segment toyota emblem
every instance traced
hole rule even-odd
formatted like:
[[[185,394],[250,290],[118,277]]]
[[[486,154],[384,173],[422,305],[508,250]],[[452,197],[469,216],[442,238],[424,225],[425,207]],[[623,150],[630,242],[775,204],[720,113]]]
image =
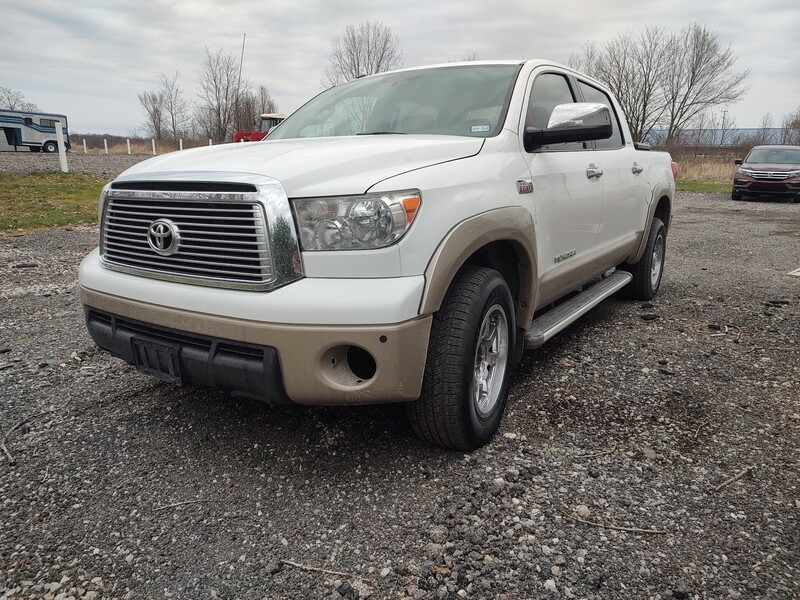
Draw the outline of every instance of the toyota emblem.
[[[158,254],[164,256],[170,256],[177,252],[180,242],[180,237],[178,228],[173,222],[168,219],[158,219],[150,224],[148,228],[147,235],[149,246]]]

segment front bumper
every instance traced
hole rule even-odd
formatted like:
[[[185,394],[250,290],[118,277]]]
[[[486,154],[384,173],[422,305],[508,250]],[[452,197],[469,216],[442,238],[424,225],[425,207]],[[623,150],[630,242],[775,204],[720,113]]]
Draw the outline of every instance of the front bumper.
[[[416,400],[420,393],[431,322],[430,316],[396,324],[355,326],[276,324],[185,311],[115,296],[81,287],[81,298],[86,314],[89,333],[100,347],[131,363],[135,362],[134,340],[145,343],[154,342],[174,349],[177,362],[177,376],[181,383],[193,383],[231,390],[234,394],[277,401],[288,399],[298,404],[329,405],[370,404]]]
[[[745,196],[780,197],[794,199],[800,199],[800,179],[794,178],[775,181],[762,180],[747,176],[738,175],[734,178],[733,185],[733,193]]]
[[[214,351],[207,350],[205,359],[184,348],[189,346],[173,339],[167,345],[174,348],[170,360],[177,364],[183,382],[217,386],[243,395],[280,398],[282,393],[295,403],[332,405],[363,404],[414,400],[419,397],[426,358],[431,316],[418,316],[425,283],[424,276],[377,278],[305,278],[269,292],[237,291],[156,280],[104,269],[96,249],[82,261],[79,272],[82,304],[91,317],[91,310],[110,316],[113,322],[90,332],[100,346],[131,363],[131,338],[138,337],[146,342],[154,332],[130,335],[127,322],[169,330],[173,336],[202,336],[225,347],[235,344],[273,349],[275,354],[281,381],[258,391],[272,369],[266,366],[255,369],[256,384],[241,385],[232,374],[244,375],[240,363],[214,362]],[[209,373],[183,364],[184,358],[198,365],[204,362]],[[123,321],[123,327],[117,327],[116,319]]]

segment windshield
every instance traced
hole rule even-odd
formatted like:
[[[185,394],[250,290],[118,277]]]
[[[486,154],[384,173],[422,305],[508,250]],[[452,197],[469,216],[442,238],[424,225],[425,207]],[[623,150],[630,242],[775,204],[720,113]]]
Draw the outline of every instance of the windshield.
[[[791,148],[755,148],[750,153],[744,162],[749,163],[791,164],[790,165],[800,164],[800,148],[795,149]]]
[[[271,140],[278,139],[379,134],[431,134],[478,137],[489,137],[497,134],[501,128],[516,76],[520,69],[520,65],[466,65],[390,73],[352,81],[327,90],[296,111],[269,136]]]

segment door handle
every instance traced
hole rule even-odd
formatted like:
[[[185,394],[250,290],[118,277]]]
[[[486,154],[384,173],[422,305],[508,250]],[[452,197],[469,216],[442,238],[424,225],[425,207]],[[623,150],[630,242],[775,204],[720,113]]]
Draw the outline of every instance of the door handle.
[[[591,179],[595,178],[599,179],[603,174],[603,169],[598,167],[591,162],[586,171],[587,178]]]
[[[644,168],[640,166],[635,162],[634,161],[632,168],[632,174],[637,175],[643,172]]]

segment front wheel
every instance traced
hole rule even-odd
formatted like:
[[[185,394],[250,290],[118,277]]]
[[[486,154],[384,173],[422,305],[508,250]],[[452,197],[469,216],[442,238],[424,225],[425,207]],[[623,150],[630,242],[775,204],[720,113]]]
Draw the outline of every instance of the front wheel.
[[[460,271],[447,293],[439,311],[434,314],[420,400],[406,404],[408,418],[416,434],[434,444],[454,450],[469,451],[481,447],[490,441],[498,428],[505,408],[514,343],[515,327],[513,300],[507,284],[498,271],[486,268],[468,267]]]
[[[643,256],[638,263],[625,267],[633,276],[632,282],[622,289],[623,295],[631,299],[642,300],[650,300],[657,294],[662,277],[665,262],[666,242],[666,229],[662,221],[654,216]]]
[[[731,193],[731,199],[735,201],[738,201],[743,199],[743,195],[739,192],[738,192],[734,190]]]

